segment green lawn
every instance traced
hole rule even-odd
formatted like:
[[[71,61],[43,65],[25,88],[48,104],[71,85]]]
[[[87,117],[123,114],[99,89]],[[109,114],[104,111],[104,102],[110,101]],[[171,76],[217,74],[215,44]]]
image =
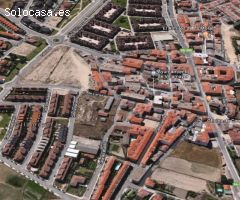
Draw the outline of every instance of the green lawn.
[[[40,45],[27,56],[27,60],[30,61],[31,60],[37,55],[48,45],[46,41],[43,39],[41,39],[41,41]]]
[[[80,0],[72,9],[70,13],[70,16],[67,17],[62,20],[57,26],[57,27],[61,28],[63,27],[69,22],[82,10],[89,4],[91,3],[91,0]]]
[[[52,33],[50,34],[53,35],[54,35],[58,33],[58,30],[54,29]]]
[[[11,118],[11,114],[9,113],[1,113],[0,116],[1,120],[0,121],[0,127],[2,128],[7,127],[9,123]]]
[[[82,11],[87,5],[91,3],[91,0],[82,0],[82,4],[81,9]]]
[[[238,55],[236,54],[240,54],[240,48],[237,43],[238,40],[240,40],[240,37],[232,37],[232,44],[235,50],[235,54]]]
[[[27,180],[23,177],[14,175],[9,175],[11,176],[7,177],[6,183],[8,183],[10,185],[15,186],[13,187],[23,188],[23,187],[25,184]]]
[[[16,65],[7,76],[5,82],[11,81],[19,72],[26,64],[27,63],[17,63]]]
[[[93,173],[93,171],[87,168],[83,167],[78,167],[80,168],[76,170],[75,175],[81,175],[87,178],[88,179],[90,179],[92,177]]]
[[[11,119],[11,114],[7,113],[4,113],[0,114],[0,119],[1,117],[0,124],[0,128],[2,128],[2,129],[0,133],[0,141],[3,139],[6,133],[8,125]]]
[[[235,150],[229,147],[227,147],[228,152],[237,170],[239,175],[240,175],[240,160],[238,157],[237,159],[237,154]]]
[[[6,76],[6,78],[5,82],[11,81],[19,72],[27,63],[26,61],[30,61],[31,60],[36,56],[48,45],[46,41],[44,39],[40,39],[39,44],[35,50],[34,50],[26,57],[24,62],[20,61],[16,61],[16,63],[14,63],[14,65],[11,70]],[[17,56],[16,54],[15,56]]]
[[[33,199],[46,199],[46,190],[34,182],[32,181],[28,181],[25,187],[24,194],[24,199],[30,199],[28,200]]]
[[[82,195],[83,197],[84,192],[85,194],[86,188],[81,186],[80,186],[76,188],[69,186],[67,189],[67,193],[73,194],[73,195],[81,197]]]
[[[109,149],[110,152],[119,152],[119,146],[115,144],[110,144]]]
[[[0,200],[49,200],[58,199],[54,194],[49,192],[34,182],[30,180],[19,174],[10,168],[4,165],[5,164],[0,164]]]
[[[112,0],[112,2],[120,6],[125,7],[126,7],[127,3],[127,0]]]
[[[61,28],[63,27],[76,16],[81,9],[81,0],[72,8],[72,10],[70,12],[70,16],[63,18],[61,22],[56,26],[60,28]]]
[[[130,30],[130,26],[129,22],[128,17],[124,16],[120,16],[114,23],[116,25],[123,28],[128,29]]]
[[[111,41],[110,43],[111,49],[113,52],[116,52],[116,46],[114,42],[115,41]]]
[[[97,165],[97,162],[93,160],[90,160],[86,161],[86,168],[91,170],[95,170]]]

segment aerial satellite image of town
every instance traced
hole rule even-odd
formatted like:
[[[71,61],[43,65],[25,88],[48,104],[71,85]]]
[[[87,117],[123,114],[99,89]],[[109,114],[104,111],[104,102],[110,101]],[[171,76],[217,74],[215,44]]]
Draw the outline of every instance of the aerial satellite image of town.
[[[0,200],[240,200],[240,0],[0,0]]]

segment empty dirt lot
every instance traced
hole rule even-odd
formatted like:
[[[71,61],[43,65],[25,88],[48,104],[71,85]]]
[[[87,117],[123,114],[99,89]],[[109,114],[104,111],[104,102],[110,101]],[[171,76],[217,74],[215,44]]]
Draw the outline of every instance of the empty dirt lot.
[[[155,170],[153,174],[152,173],[152,178],[157,181],[162,181],[167,184],[180,188],[184,189],[188,191],[190,190],[196,192],[200,192],[204,190],[208,191],[207,190],[207,188],[206,181],[196,178],[181,174],[168,170],[159,168],[160,169]]]
[[[173,157],[168,157],[161,165],[162,168],[174,171],[175,172],[191,176],[198,178],[215,182],[219,181],[221,176],[221,170],[217,168],[208,166],[209,165],[198,164],[200,163],[186,161],[186,160]]]
[[[90,66],[85,62],[83,58],[79,56],[78,52],[71,48],[62,46],[56,48],[49,54],[40,61],[28,75],[21,80],[21,83],[26,84],[47,84],[62,85],[66,86],[81,87],[83,91],[88,89],[88,87],[90,70]]]
[[[170,155],[170,156],[166,158],[162,163],[161,161],[159,168],[155,170],[152,176],[156,181],[163,181],[169,184],[182,189],[193,190],[191,191],[199,192],[206,189],[206,183],[209,181],[215,182],[219,182],[221,178],[221,157],[219,152],[215,149],[210,149],[186,142],[184,141],[179,144]]]
[[[36,47],[30,44],[26,43],[23,43],[21,44],[15,48],[14,49],[12,53],[17,55],[24,56],[28,56],[32,51],[36,49]]]
[[[180,158],[186,160],[190,162],[195,162],[200,164],[204,164],[213,167],[220,168],[222,163],[221,162],[221,157],[219,151],[216,149],[210,149],[186,142],[182,142],[177,146],[170,156],[173,157]]]
[[[232,37],[235,36],[240,36],[240,32],[234,29],[232,25],[227,25],[229,24],[222,23],[221,26],[223,34],[224,40],[224,46],[231,63],[231,64],[238,63],[237,55],[235,54],[235,50],[232,44]]]
[[[101,139],[104,134],[110,127],[113,123],[113,121],[116,111],[118,103],[119,102],[115,101],[112,107],[106,122],[101,122],[98,113],[99,110],[104,108],[105,105],[108,98],[109,97],[103,96],[98,96],[85,93],[83,93],[80,97],[78,101],[78,105],[75,124],[74,127],[74,135],[87,137],[88,138],[97,139]]]

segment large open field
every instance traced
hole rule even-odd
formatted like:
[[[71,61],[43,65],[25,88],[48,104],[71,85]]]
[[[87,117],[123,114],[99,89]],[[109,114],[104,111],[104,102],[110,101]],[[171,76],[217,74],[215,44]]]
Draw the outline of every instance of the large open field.
[[[220,180],[221,174],[221,170],[217,168],[209,166],[204,164],[200,164],[195,162],[190,162],[186,160],[178,158],[172,157],[168,157],[166,160],[165,159],[161,165],[161,168],[167,169],[179,173],[206,180],[216,182]]]
[[[109,111],[109,116],[106,122],[101,122],[98,113],[99,110],[104,108],[105,105],[108,98],[109,97],[103,96],[98,96],[92,95],[85,93],[83,93],[79,99],[76,117],[76,121],[74,127],[74,135],[88,137],[86,138],[101,139],[104,134],[110,127],[113,123],[113,118],[114,118],[117,107],[118,102],[114,102],[114,104],[112,107],[110,113]]]
[[[229,24],[222,23],[221,26],[223,34],[224,44],[225,49],[230,60],[231,64],[238,63],[237,55],[235,53],[234,46],[233,48],[232,41],[232,37],[236,36],[240,36],[240,32],[234,29],[232,25],[227,25]]]
[[[29,74],[20,81],[24,84],[47,84],[62,85],[67,86],[80,87],[84,90],[88,89],[89,74],[91,73],[90,68],[83,58],[79,56],[78,52],[71,48],[60,46],[62,47],[55,48],[50,54],[43,58]]]
[[[173,186],[187,190],[191,190],[197,192],[204,190],[206,190],[206,186],[208,181],[219,182],[221,178],[221,158],[220,154],[217,149],[210,149],[186,142],[184,141],[179,144],[170,155],[170,156],[161,162],[159,167],[154,172],[152,176],[156,181],[162,181]]]
[[[178,188],[181,188],[187,191],[190,190],[196,192],[200,192],[204,190],[207,190],[207,185],[206,181],[193,177],[182,174],[177,173],[170,170],[162,169],[163,168],[158,168],[157,171],[156,169],[152,175],[152,178],[157,181],[161,180],[162,181],[167,184],[170,185],[174,186]]]
[[[180,158],[186,160],[190,162],[195,162],[200,164],[204,164],[209,166],[219,168],[221,165],[221,157],[219,151],[216,149],[210,149],[186,142],[181,142],[177,147],[172,153],[170,156],[173,157]]]
[[[6,166],[2,164],[0,164],[0,199],[3,200],[48,200],[59,199],[52,194],[47,191],[46,190],[35,183],[18,174],[14,171]]]

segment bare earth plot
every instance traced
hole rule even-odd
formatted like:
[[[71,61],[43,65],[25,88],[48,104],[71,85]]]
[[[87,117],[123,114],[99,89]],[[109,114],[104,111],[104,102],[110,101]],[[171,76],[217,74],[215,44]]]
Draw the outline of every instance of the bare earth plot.
[[[36,47],[30,44],[26,43],[23,43],[19,45],[20,46],[15,47],[13,51],[11,52],[14,54],[22,56],[28,56],[32,51],[36,49]]]
[[[186,142],[182,142],[177,146],[170,156],[183,159],[188,161],[191,162],[195,162],[200,164],[204,164],[212,167],[219,168],[221,167],[221,156],[218,150],[213,148],[214,149],[210,149],[193,144]]]
[[[189,162],[183,159],[176,158],[172,157],[168,157],[161,165],[162,168],[174,171],[178,173],[180,173],[198,178],[215,182],[219,181],[221,173],[221,170],[217,168],[201,164],[192,162]]]
[[[5,9],[6,8],[11,8],[12,4],[14,1],[15,0],[0,0],[0,7]]]
[[[75,124],[74,127],[74,135],[79,136],[81,136],[93,139],[101,139],[105,132],[110,128],[113,123],[114,118],[118,104],[117,100],[113,105],[109,113],[109,117],[108,117],[106,122],[101,121],[99,116],[98,115],[98,111],[104,108],[105,105],[108,98],[109,97],[101,96],[96,96],[85,93],[83,93],[80,97],[78,101],[78,105]]]
[[[232,25],[228,25],[224,23],[221,24],[221,25],[223,33],[224,41],[225,50],[226,50],[231,63],[232,64],[234,64],[234,62],[238,63],[237,55],[235,54],[235,50],[232,44],[232,39],[230,39],[234,36],[240,36],[240,32],[236,30],[235,31]]]
[[[76,87],[81,87],[83,91],[88,89],[89,75],[91,73],[89,65],[85,62],[83,58],[79,56],[78,52],[77,52],[72,48],[63,46],[55,48],[49,55],[47,55],[44,59],[38,63],[34,69],[25,77],[21,81],[21,83],[26,84],[49,84],[69,86]]]
[[[181,142],[175,149],[170,155],[170,156],[161,163],[159,168],[155,170],[152,176],[156,181],[162,181],[171,185],[182,189],[191,190],[197,192],[201,191],[206,188],[206,185],[208,181],[216,182],[220,181],[221,175],[221,157],[219,152],[215,149],[210,149],[186,142]]]
[[[160,169],[155,170],[153,174],[152,173],[152,178],[157,181],[160,180],[167,184],[180,188],[184,189],[188,191],[190,190],[196,192],[202,192],[200,191],[206,190],[207,192],[207,188],[206,181],[196,178],[192,177],[182,174],[177,173],[169,170],[158,168]]]

